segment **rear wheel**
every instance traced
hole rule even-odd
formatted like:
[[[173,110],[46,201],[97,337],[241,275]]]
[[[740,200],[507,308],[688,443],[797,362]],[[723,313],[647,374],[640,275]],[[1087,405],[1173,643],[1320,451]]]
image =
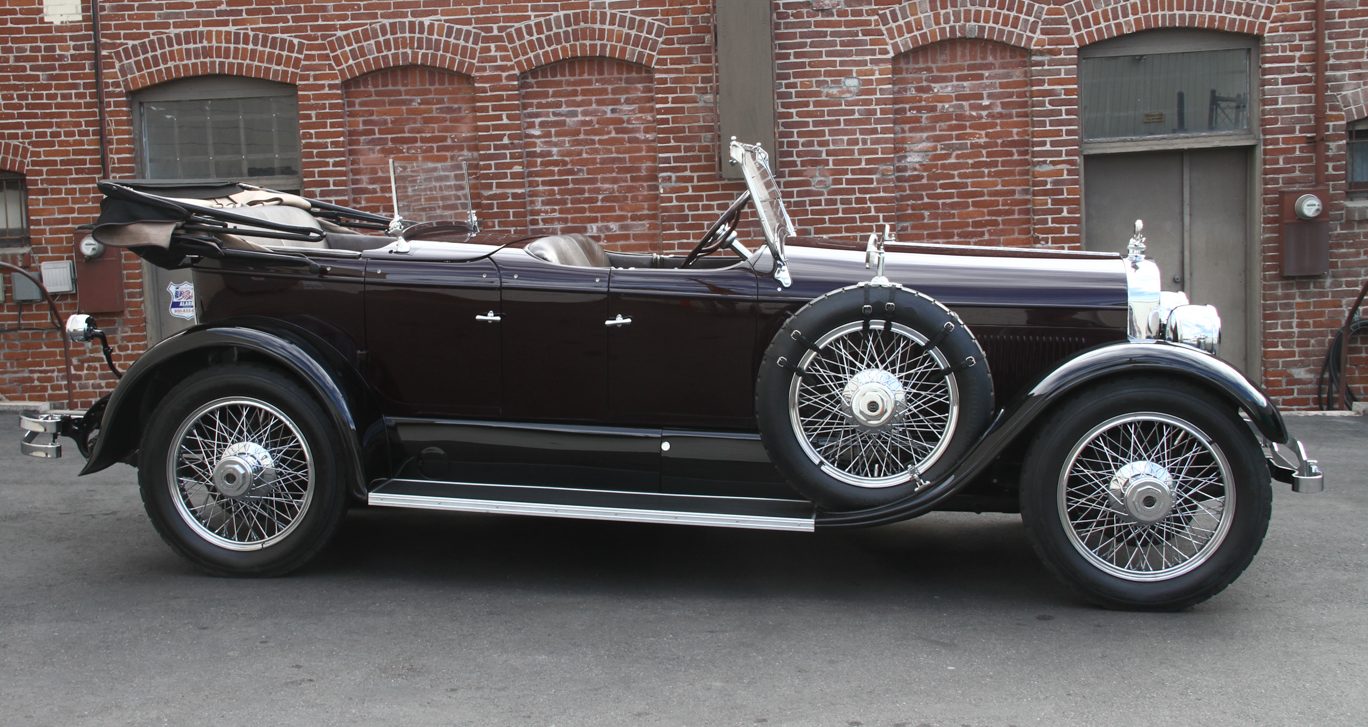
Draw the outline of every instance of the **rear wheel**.
[[[204,570],[219,575],[277,576],[303,565],[324,546],[340,522],[346,506],[345,484],[350,468],[338,454],[343,451],[338,434],[317,402],[294,381],[275,370],[249,365],[226,365],[207,370],[171,390],[157,409],[144,437],[139,458],[139,477],[143,503],[157,531],[176,550]]]
[[[1154,378],[1108,384],[1089,390],[1055,413],[1044,424],[1022,467],[1021,508],[1033,545],[1048,567],[1090,600],[1107,607],[1170,610],[1185,608],[1218,594],[1245,569],[1259,549],[1271,515],[1269,473],[1253,435],[1228,404],[1193,386]]]

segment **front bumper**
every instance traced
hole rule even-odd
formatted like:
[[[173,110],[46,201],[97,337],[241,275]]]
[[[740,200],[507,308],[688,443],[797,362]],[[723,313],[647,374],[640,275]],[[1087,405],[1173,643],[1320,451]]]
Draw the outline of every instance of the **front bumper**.
[[[1289,437],[1287,443],[1279,444],[1264,440],[1263,446],[1272,476],[1277,480],[1291,485],[1294,492],[1303,493],[1318,493],[1324,491],[1324,477],[1317,461],[1307,457],[1305,449],[1299,440]]]

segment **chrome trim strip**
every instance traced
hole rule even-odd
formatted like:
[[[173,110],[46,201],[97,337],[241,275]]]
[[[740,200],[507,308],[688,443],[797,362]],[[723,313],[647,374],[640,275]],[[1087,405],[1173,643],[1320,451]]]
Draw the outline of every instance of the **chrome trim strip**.
[[[405,478],[394,478],[382,481],[382,486],[393,484],[428,485],[447,485],[470,486],[490,489],[529,490],[539,490],[558,493],[620,494],[635,495],[662,495],[677,499],[693,498],[702,499],[724,499],[730,502],[767,502],[793,504],[810,504],[807,500],[772,497],[757,497],[751,496],[739,497],[684,493],[638,492],[619,490],[579,487],[560,487],[544,485],[507,484],[481,482],[428,480]]]
[[[616,521],[808,532],[815,530],[815,517],[794,518],[672,511],[573,505],[560,505],[397,494],[374,492],[368,496],[368,504],[378,506],[483,513]]]

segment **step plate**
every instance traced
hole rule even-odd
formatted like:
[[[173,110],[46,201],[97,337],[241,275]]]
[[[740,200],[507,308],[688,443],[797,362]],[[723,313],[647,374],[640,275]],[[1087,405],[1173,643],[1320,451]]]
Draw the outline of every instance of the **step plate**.
[[[755,498],[729,498],[544,487],[491,485],[476,483],[440,483],[406,480],[391,480],[369,494],[368,503],[374,506],[549,517],[809,532],[815,529],[811,504],[804,501]]]

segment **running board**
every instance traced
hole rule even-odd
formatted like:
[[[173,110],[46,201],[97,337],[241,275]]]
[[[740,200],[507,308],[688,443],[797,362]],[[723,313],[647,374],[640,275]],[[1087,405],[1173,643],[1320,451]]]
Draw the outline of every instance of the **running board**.
[[[799,500],[680,495],[546,487],[437,482],[397,479],[388,481],[369,494],[368,503],[374,506],[565,518],[809,532],[814,530],[814,512],[811,503]]]

